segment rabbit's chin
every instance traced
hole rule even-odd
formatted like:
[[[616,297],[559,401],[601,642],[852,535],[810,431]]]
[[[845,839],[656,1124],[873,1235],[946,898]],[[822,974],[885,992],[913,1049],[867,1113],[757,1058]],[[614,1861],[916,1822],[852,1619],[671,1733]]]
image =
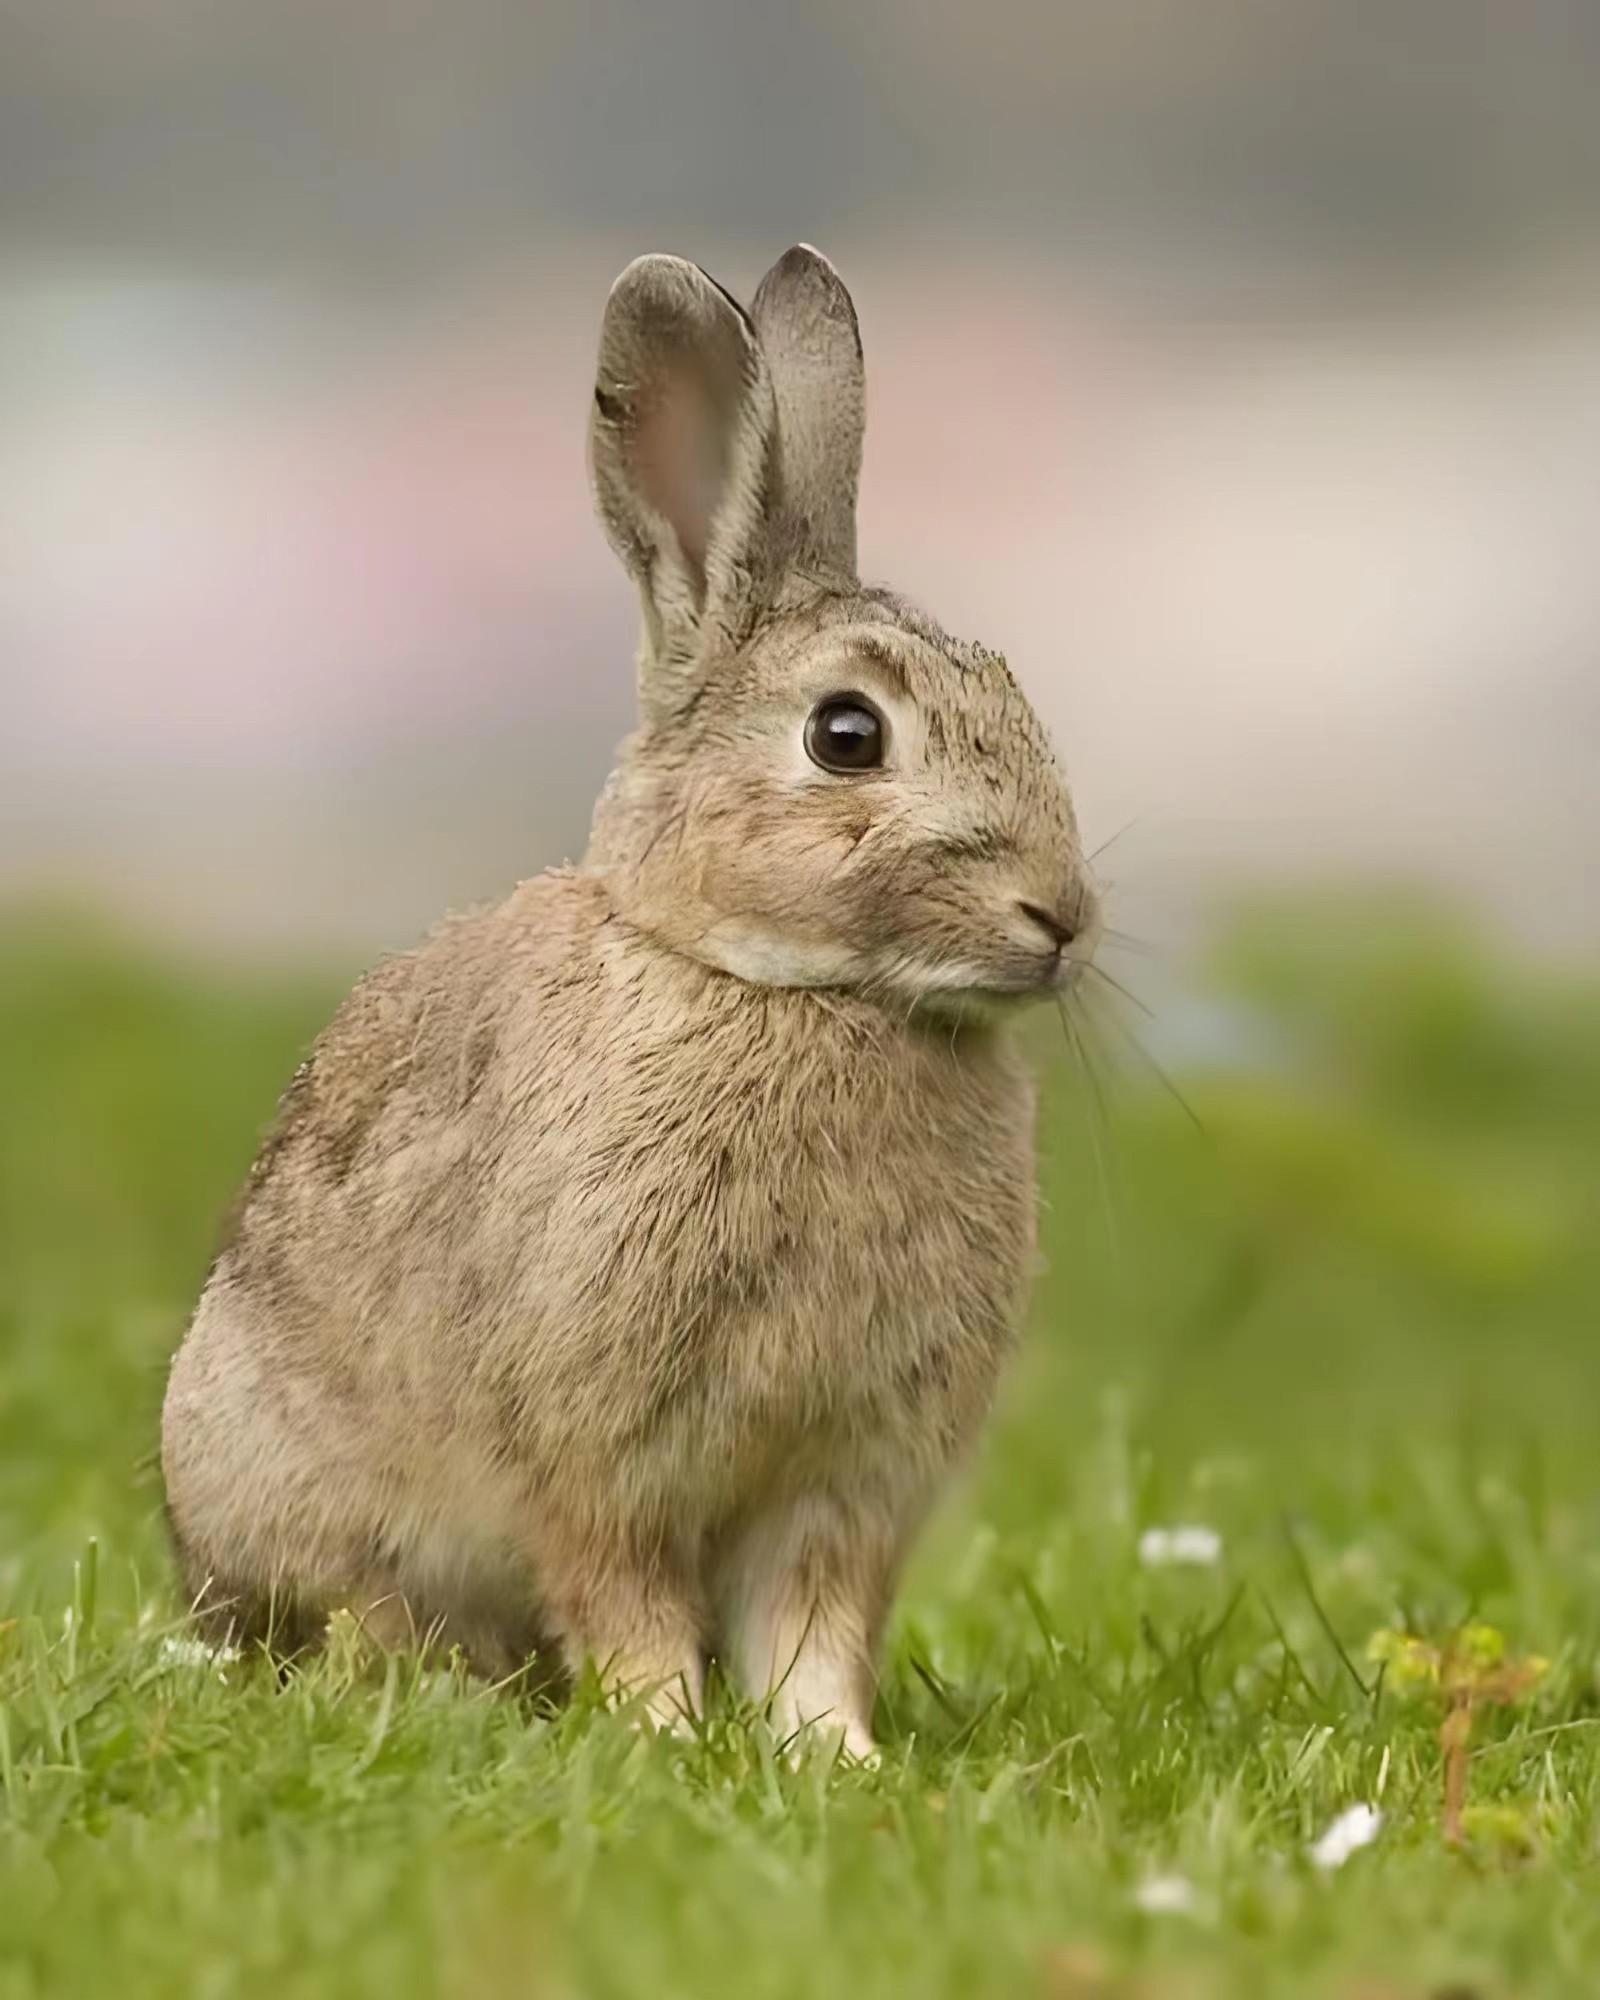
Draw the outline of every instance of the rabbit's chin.
[[[972,983],[958,984],[947,983],[931,984],[914,993],[911,1017],[946,1024],[999,1024],[1041,1001],[1055,1000],[1065,989],[1065,982],[1052,978],[1014,985]]]
[[[1071,980],[1071,967],[1053,958],[1001,968],[968,961],[935,961],[891,949],[866,953],[843,943],[794,937],[739,919],[718,923],[699,940],[694,955],[748,983],[761,986],[855,991],[897,1010],[940,1019],[999,1020],[1032,1003],[1055,998]]]

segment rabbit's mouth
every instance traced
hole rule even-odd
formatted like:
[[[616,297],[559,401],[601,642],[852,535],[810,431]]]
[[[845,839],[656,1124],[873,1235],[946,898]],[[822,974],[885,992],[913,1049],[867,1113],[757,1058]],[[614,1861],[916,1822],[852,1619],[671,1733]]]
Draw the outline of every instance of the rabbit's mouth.
[[[952,933],[925,957],[914,948],[889,960],[887,982],[928,1012],[1007,1011],[1041,1000],[1058,1002],[1071,990],[1093,959],[1102,934],[1101,904],[1097,887],[1080,867],[1069,874],[1065,889],[1016,895],[997,906],[985,896],[983,907],[970,908],[963,926],[967,941]],[[973,918],[987,918],[982,934],[971,929]]]
[[[1002,979],[1002,989],[1023,998],[1059,998],[1077,981],[1092,958],[1100,940],[1102,925],[1099,895],[1086,877],[1078,878],[1066,894],[1051,902],[1017,898],[1007,928],[1007,960],[1016,966],[1015,977]]]

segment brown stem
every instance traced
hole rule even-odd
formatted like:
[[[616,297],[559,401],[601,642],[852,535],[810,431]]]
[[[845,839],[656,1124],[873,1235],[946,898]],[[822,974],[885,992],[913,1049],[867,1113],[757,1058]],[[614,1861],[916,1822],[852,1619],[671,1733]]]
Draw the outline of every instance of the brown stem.
[[[1461,1692],[1454,1695],[1440,1729],[1444,1776],[1443,1837],[1450,1845],[1459,1845],[1464,1841],[1463,1816],[1466,1801],[1468,1777],[1468,1744],[1472,1723],[1471,1695]]]

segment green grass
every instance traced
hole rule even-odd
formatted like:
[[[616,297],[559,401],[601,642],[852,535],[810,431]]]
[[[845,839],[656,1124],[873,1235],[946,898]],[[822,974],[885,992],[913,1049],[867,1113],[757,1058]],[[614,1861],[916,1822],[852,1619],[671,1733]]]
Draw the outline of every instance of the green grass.
[[[587,1698],[551,1715],[411,1661],[372,1662],[347,1640],[283,1686],[261,1669],[186,1659],[151,1461],[165,1363],[202,1276],[214,1227],[294,1059],[335,995],[150,964],[106,939],[17,923],[0,935],[0,1995],[149,1995],[1044,1995],[1587,1995],[1600,1989],[1600,1464],[1600,989],[1514,975],[1439,924],[1321,907],[1296,923],[1264,917],[1230,935],[1214,974],[1275,1053],[1273,1067],[1183,1072],[1204,1137],[1155,1089],[1117,1092],[1102,1189],[1085,1089],[1044,1039],[1045,1254],[1031,1333],[979,1461],[927,1535],[894,1621],[884,1668],[881,1771],[781,1765],[759,1720],[720,1699],[694,1744],[649,1740]],[[1467,1847],[1441,1840],[1439,1711],[1366,1661],[1368,1636],[1395,1625],[1437,1639],[1475,1619],[1552,1664],[1532,1697],[1476,1721]],[[1221,1533],[1220,1563],[1182,1571],[1140,1565],[1141,1530],[1187,1520]],[[1335,1874],[1313,1868],[1306,1847],[1345,1806],[1380,1802],[1382,1834]],[[1155,1874],[1192,1884],[1189,1913],[1146,1913],[1137,1892]]]

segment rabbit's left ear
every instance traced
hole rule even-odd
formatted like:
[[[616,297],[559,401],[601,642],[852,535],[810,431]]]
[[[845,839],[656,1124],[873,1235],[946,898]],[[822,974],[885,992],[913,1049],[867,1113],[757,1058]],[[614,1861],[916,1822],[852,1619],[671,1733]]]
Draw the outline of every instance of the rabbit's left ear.
[[[774,531],[783,540],[783,565],[829,582],[855,583],[857,577],[856,508],[866,419],[862,347],[854,304],[836,270],[823,254],[803,243],[788,250],[763,278],[751,311],[772,377],[781,443]]]
[[[708,627],[732,628],[767,584],[771,558],[768,518],[776,423],[772,384],[751,318],[705,272],[683,259],[658,255],[639,258],[616,280],[605,309],[589,435],[590,459],[598,510],[609,539],[640,588],[647,624],[646,700],[671,706],[691,690],[670,684],[701,655]]]

